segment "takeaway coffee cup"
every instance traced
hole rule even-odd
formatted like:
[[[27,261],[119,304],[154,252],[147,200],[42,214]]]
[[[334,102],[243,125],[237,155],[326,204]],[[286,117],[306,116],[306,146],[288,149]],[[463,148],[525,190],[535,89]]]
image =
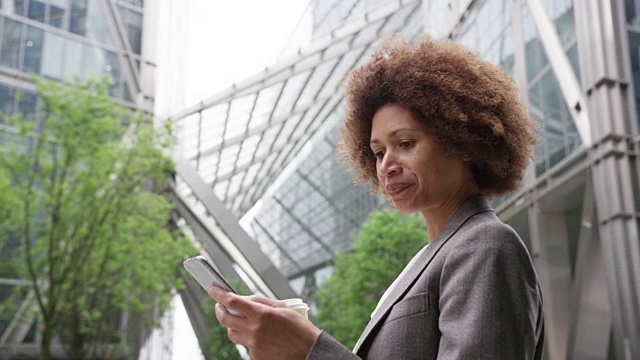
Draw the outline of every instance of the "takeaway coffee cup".
[[[302,299],[298,298],[294,298],[290,299],[287,299],[283,300],[287,305],[290,309],[292,309],[296,311],[308,319],[308,312],[309,308],[307,304],[302,301]]]

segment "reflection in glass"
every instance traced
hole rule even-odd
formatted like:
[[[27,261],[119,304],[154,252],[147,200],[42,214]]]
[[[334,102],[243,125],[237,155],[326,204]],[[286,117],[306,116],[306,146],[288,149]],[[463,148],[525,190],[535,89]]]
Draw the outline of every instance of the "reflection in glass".
[[[539,176],[566,157],[581,144],[575,124],[567,106],[554,73],[548,70],[540,80],[529,89],[529,113],[531,117],[543,125],[542,136],[534,151],[534,155],[536,167],[536,175]]]
[[[83,79],[94,78],[98,78],[102,76],[104,72],[105,66],[105,61],[103,51],[100,49],[90,45],[83,45],[83,55],[82,75]]]
[[[18,106],[17,111],[21,113],[24,119],[35,119],[36,115],[37,105],[37,95],[33,93],[25,92],[20,92],[19,96],[17,96],[18,100]]]
[[[63,37],[46,32],[44,36],[43,55],[41,70],[41,75],[54,79],[61,79],[63,72],[64,45],[65,41]]]
[[[16,21],[6,18],[4,18],[2,33],[2,44],[0,48],[0,64],[9,67],[17,69],[19,65],[19,60],[22,28],[22,24]]]
[[[121,98],[122,96],[122,87],[121,72],[119,60],[117,54],[111,51],[106,50],[104,51],[105,55],[106,65],[104,70],[109,79],[109,95]]]
[[[44,33],[41,29],[31,26],[27,26],[24,53],[24,63],[23,70],[27,72],[40,73],[42,55],[43,39]]]
[[[134,53],[141,54],[142,30],[142,14],[138,12],[119,6],[119,11],[124,25],[126,29],[129,42]]]
[[[87,0],[71,0],[71,7],[70,18],[69,31],[81,35],[85,35],[86,31],[87,5]]]
[[[638,117],[638,121],[640,125],[640,34],[633,31],[629,31],[629,49],[631,64],[631,69],[633,78],[635,93],[635,98],[636,112]]]
[[[525,56],[526,62],[527,78],[529,81],[534,79],[538,74],[548,63],[548,59],[536,27],[530,14],[527,7],[523,6],[522,8],[523,18],[522,30],[525,44]]]
[[[127,101],[132,102],[133,100],[131,94],[128,87],[126,83],[124,83],[124,89],[123,87],[124,93],[124,94],[123,98]]]
[[[24,16],[25,12],[25,5],[26,5],[24,0],[13,0],[13,13],[17,15]]]
[[[104,16],[105,10],[103,7],[103,2],[99,0],[89,0],[87,7],[87,23],[85,35],[89,38],[95,40],[99,43],[113,46],[114,42],[106,22],[106,17]]]
[[[127,3],[138,6],[143,7],[144,3],[144,1],[142,0],[121,0],[122,2]]]
[[[29,2],[28,13],[28,17],[31,19],[41,22],[45,22],[46,7],[45,4],[39,1],[35,0],[30,0]]]
[[[640,14],[640,0],[625,0],[626,19],[628,24],[635,27],[640,27],[640,19],[638,15]]]
[[[575,42],[567,52],[568,57],[573,70],[579,83],[581,83],[581,77],[579,63],[578,57],[577,46]]]
[[[319,267],[335,254],[347,251],[351,248],[352,235],[370,211],[381,205],[365,186],[353,186],[351,177],[341,162],[336,158],[334,146],[338,132],[336,126],[321,142],[317,143],[310,155],[281,187],[275,190],[272,197],[264,199],[264,203],[250,224],[250,233],[274,264],[289,278],[294,277],[303,272]]]
[[[575,40],[575,22],[574,15],[573,6],[570,6],[562,13],[556,18],[554,20],[562,45],[566,46]]]
[[[78,75],[82,65],[82,44],[74,40],[70,39],[66,39],[66,44],[65,59],[63,63],[63,77],[70,77],[76,75]]]
[[[64,8],[58,7],[54,5],[51,5],[50,8],[49,20],[49,24],[53,26],[58,28],[62,28],[64,25],[65,18],[66,12]]]
[[[562,44],[565,47],[575,39],[575,24],[573,8],[573,0],[544,0],[543,3],[547,13],[553,21]]]
[[[11,113],[13,109],[14,89],[1,85],[0,86],[0,112],[6,114]]]

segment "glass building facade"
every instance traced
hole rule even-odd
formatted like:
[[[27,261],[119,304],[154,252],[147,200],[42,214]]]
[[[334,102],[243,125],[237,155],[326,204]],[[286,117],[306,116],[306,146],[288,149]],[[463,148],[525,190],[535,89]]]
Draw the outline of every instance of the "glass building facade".
[[[402,32],[413,38],[424,32],[432,37],[457,41],[479,52],[483,58],[504,68],[512,76],[531,117],[542,124],[532,163],[524,178],[521,189],[493,202],[498,214],[521,234],[533,257],[545,295],[546,359],[634,359],[640,357],[640,272],[638,150],[638,106],[640,26],[637,0],[502,0],[346,1],[314,0],[313,41],[298,52],[176,116],[183,130],[181,137],[183,165],[177,170],[176,193],[185,208],[179,213],[205,237],[205,250],[227,274],[249,278],[267,293],[309,295],[331,268],[331,258],[351,248],[352,236],[370,210],[386,206],[385,201],[372,196],[367,189],[352,185],[349,175],[335,157],[336,132],[344,116],[340,84],[349,70],[366,60],[373,47],[390,32]],[[242,219],[244,229],[232,228],[225,219]]]
[[[153,87],[147,85],[153,76],[154,69],[153,54],[148,51],[145,42],[154,43],[153,21],[149,19],[144,26],[143,21],[151,7],[142,0],[0,0],[0,111],[5,114],[22,113],[26,121],[36,120],[39,100],[35,90],[34,75],[57,81],[107,77],[109,84],[109,93],[114,100],[130,108],[141,108],[149,112],[153,111]],[[34,295],[17,289],[29,283],[16,277],[9,266],[0,266],[0,303],[16,305],[11,313],[6,312],[8,307],[2,307],[0,319],[0,359],[11,358],[37,358],[39,334],[37,321],[31,310],[34,304]],[[9,263],[18,245],[10,240],[0,251],[0,262]],[[59,344],[53,344],[53,356],[60,357],[64,353]],[[139,328],[131,336],[141,343],[145,335]],[[0,122],[0,133],[5,134],[6,128]]]
[[[314,289],[332,270],[332,258],[351,249],[354,234],[371,211],[388,205],[385,200],[356,185],[336,155],[337,132],[344,116],[343,81],[350,70],[367,60],[372,49],[389,33],[401,32],[412,38],[424,33],[439,39],[451,39],[478,51],[484,59],[503,67],[514,78],[530,116],[542,124],[532,164],[519,190],[493,202],[499,216],[517,230],[531,251],[545,296],[546,359],[640,359],[640,193],[638,168],[640,81],[640,0],[313,0],[312,41],[297,52],[189,108],[162,111],[171,115],[180,131],[175,180],[176,223],[200,241],[203,250],[226,276],[245,279],[255,291],[280,298],[301,296],[312,303]],[[154,111],[154,40],[153,2],[138,0],[0,0],[0,111],[35,118],[38,101],[31,73],[55,80],[107,76],[114,102]],[[16,312],[0,318],[0,358],[18,354],[27,358],[38,336],[36,319],[23,316],[32,300],[14,291],[25,283],[0,265],[0,301],[17,303]],[[208,329],[197,313],[202,291],[188,282],[182,295],[198,336]],[[11,245],[0,250],[0,260],[12,255]],[[184,59],[173,59],[182,66]]]
[[[4,76],[27,80],[29,74],[36,74],[50,79],[63,81],[78,77],[83,78],[108,76],[110,86],[110,95],[132,105],[135,96],[140,90],[135,83],[139,77],[142,60],[141,56],[143,7],[142,1],[57,0],[28,0],[12,1],[4,0],[0,9],[0,69]],[[26,86],[11,86],[8,81],[0,81],[0,100],[3,112],[8,113],[15,111],[34,111],[36,104],[32,89],[25,89]],[[15,96],[16,91],[25,93],[27,97],[31,97],[31,101],[23,101]]]

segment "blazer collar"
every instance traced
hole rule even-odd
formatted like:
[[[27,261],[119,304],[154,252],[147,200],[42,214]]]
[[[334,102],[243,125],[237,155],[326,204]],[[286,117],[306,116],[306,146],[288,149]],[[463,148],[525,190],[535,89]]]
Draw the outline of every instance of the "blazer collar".
[[[449,220],[445,226],[435,239],[431,240],[428,247],[421,256],[398,282],[392,291],[367,325],[356,345],[353,352],[357,353],[362,345],[373,331],[396,303],[400,301],[419,277],[440,249],[459,229],[469,218],[479,213],[493,210],[486,198],[482,195],[472,197],[465,201]]]

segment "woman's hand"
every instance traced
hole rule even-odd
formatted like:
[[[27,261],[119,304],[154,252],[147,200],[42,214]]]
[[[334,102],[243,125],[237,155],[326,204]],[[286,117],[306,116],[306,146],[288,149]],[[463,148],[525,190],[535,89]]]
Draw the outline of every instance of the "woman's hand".
[[[210,296],[217,301],[216,308],[216,316],[221,325],[227,327],[229,339],[234,343],[247,347],[253,360],[268,359],[305,359],[310,350],[321,331],[302,315],[288,308],[283,302],[259,296],[240,296],[214,286],[209,289]],[[232,309],[241,314],[236,316],[227,310]]]

